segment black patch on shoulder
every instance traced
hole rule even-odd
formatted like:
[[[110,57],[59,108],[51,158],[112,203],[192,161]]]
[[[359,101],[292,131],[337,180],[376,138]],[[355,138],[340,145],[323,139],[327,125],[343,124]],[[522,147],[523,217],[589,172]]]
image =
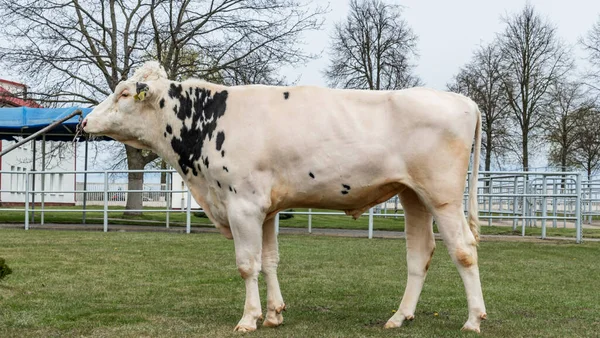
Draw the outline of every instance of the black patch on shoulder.
[[[227,172],[229,172],[228,168],[225,166],[223,166],[223,170]]]
[[[348,194],[349,192],[345,190],[343,190],[340,192],[344,195]]]
[[[164,133],[164,137],[166,138],[167,137],[167,133],[165,131]]]
[[[164,108],[165,103],[165,99],[163,97],[159,102],[160,107],[161,109]]]
[[[343,188],[347,190],[349,190],[352,188],[350,186],[346,184],[342,184]]]
[[[171,125],[167,124],[166,128],[166,132],[170,134],[172,134],[172,129]]]
[[[225,135],[223,131],[221,131],[217,133],[216,140],[216,150],[219,151],[221,150],[223,143],[225,139]]]
[[[236,195],[237,193],[237,191],[234,187],[233,190]]]
[[[177,118],[183,122],[180,130],[179,137],[172,136],[171,145],[175,153],[179,155],[178,163],[181,168],[183,173],[187,174],[190,168],[196,176],[195,163],[201,159],[208,169],[209,163],[209,159],[203,157],[203,147],[206,140],[211,140],[216,129],[218,121],[226,112],[226,105],[228,94],[226,90],[213,93],[208,88],[195,87],[183,88],[181,83],[171,82],[167,95],[178,103],[173,105],[173,111]]]
[[[313,179],[315,179],[315,175],[311,172],[309,172],[309,176]]]
[[[285,91],[287,92],[284,92],[284,99],[286,99],[286,101],[289,97],[289,92]]]
[[[216,181],[219,188],[221,188],[221,185],[219,181],[218,180]]]
[[[231,186],[229,186],[229,191],[232,192],[233,192],[233,190]]]
[[[224,157],[225,156],[225,152],[223,149],[221,152],[221,156]]]

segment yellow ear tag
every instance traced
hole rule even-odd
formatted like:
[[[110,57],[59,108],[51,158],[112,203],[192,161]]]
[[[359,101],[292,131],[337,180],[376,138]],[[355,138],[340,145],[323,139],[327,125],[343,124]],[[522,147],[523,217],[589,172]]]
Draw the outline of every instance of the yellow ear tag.
[[[145,91],[140,91],[140,92],[134,95],[134,100],[137,101],[143,101],[145,99],[146,93]]]

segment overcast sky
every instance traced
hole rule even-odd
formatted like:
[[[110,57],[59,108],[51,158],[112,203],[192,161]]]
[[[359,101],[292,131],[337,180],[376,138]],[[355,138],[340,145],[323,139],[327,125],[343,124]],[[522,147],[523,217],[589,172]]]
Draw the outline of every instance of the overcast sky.
[[[416,72],[424,81],[426,86],[442,90],[462,65],[468,62],[473,52],[480,44],[492,41],[497,33],[502,31],[505,27],[500,17],[521,10],[527,2],[526,0],[506,0],[500,1],[478,0],[387,0],[405,7],[403,16],[419,37],[418,48],[420,56]],[[575,45],[579,37],[587,33],[600,15],[600,0],[529,0],[535,9],[557,26],[560,38],[569,44]],[[290,81],[299,77],[298,84],[325,86],[322,70],[327,66],[327,50],[334,23],[345,19],[349,8],[347,0],[329,0],[331,12],[326,17],[323,31],[306,34],[307,50],[317,53],[324,50],[322,57],[311,62],[306,66],[284,71]],[[577,56],[584,57],[581,50],[577,45],[574,49]]]

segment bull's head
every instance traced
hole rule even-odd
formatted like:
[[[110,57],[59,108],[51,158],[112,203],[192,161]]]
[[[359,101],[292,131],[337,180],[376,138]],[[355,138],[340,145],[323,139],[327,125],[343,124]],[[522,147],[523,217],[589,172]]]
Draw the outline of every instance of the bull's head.
[[[160,114],[158,99],[161,95],[157,92],[164,87],[157,84],[167,80],[166,73],[157,62],[147,62],[129,79],[118,84],[113,93],[97,106],[83,121],[83,128],[85,132],[92,134],[105,135],[119,141],[137,148],[148,149],[152,141],[157,136],[152,133],[161,129],[158,125],[163,119],[156,114]]]

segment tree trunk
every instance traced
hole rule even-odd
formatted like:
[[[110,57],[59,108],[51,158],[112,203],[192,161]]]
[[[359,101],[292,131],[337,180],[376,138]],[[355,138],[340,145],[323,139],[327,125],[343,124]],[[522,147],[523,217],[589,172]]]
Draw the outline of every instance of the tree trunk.
[[[527,132],[524,131],[523,134],[522,153],[522,158],[523,170],[525,171],[529,171],[528,160],[528,136]]]
[[[486,147],[485,166],[485,171],[490,171],[491,167],[491,163],[492,151],[491,153],[492,145],[492,132],[491,128],[488,128],[487,136],[486,141]]]
[[[167,173],[165,172],[161,172],[160,177],[161,190],[166,190],[166,181]],[[166,170],[167,168],[167,164],[165,160],[163,159],[161,159],[161,165],[160,169],[162,170]]]
[[[147,162],[143,155],[141,150],[125,145],[127,156],[128,170],[143,170]],[[141,210],[143,207],[142,193],[128,192],[127,194],[126,209],[123,215],[141,215],[142,211],[128,211],[131,210]],[[128,173],[128,190],[143,190],[143,173]]]

